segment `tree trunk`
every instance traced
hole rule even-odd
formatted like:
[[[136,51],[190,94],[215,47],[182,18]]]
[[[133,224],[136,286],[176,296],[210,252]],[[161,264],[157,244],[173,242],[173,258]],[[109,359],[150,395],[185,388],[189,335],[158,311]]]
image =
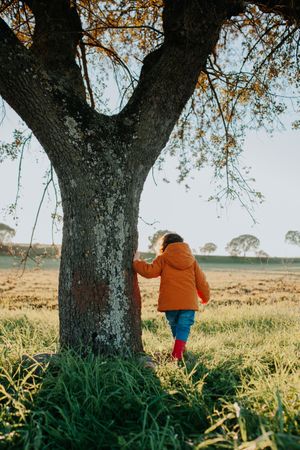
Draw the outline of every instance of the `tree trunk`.
[[[89,160],[84,161],[85,173],[75,179],[60,175],[59,180],[62,198],[64,221],[59,288],[60,340],[62,346],[79,348],[83,351],[91,347],[96,354],[125,354],[142,351],[141,330],[141,304],[137,280],[132,270],[132,261],[134,252],[137,246],[137,227],[139,202],[145,175],[133,174],[115,160],[115,167],[105,166],[102,159],[97,164],[95,158],[93,165]],[[87,169],[90,165],[93,169]]]

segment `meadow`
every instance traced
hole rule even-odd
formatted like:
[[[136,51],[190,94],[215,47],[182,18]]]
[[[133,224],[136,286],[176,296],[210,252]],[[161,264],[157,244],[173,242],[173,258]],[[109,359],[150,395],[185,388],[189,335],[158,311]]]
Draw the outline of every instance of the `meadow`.
[[[248,268],[223,266],[206,267],[207,276],[212,288],[212,302],[197,313],[197,320],[192,331],[184,363],[180,366],[168,358],[172,343],[169,330],[162,315],[156,311],[158,280],[140,280],[143,300],[143,340],[146,353],[156,362],[155,369],[146,368],[142,357],[123,359],[87,356],[83,358],[71,352],[58,352],[57,268],[26,270],[23,275],[9,268],[0,271],[0,448],[15,449],[196,449],[234,449],[239,450],[274,449],[291,450],[300,449],[300,271],[287,266],[268,267],[257,264]],[[52,353],[52,358],[45,364],[36,362],[29,357],[38,353]]]

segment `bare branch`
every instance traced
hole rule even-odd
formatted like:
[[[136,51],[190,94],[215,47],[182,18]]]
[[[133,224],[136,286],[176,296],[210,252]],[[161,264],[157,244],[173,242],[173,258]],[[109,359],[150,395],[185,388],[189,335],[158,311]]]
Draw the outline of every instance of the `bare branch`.
[[[278,44],[274,47],[271,50],[255,69],[255,70],[252,75],[248,80],[245,86],[244,85],[244,89],[248,87],[251,83],[254,78],[258,76],[257,75],[265,64],[277,50],[279,50],[287,40],[289,38],[297,31],[297,30],[296,26],[286,33],[284,33],[284,35]],[[230,120],[232,120],[234,114],[239,100],[242,94],[242,92],[240,92],[236,97],[231,110],[230,116]]]
[[[139,29],[143,29],[152,31],[162,37],[164,36],[164,33],[154,27],[147,25],[143,25],[139,26],[135,25],[130,26],[130,25],[119,26],[108,24],[106,26],[106,24],[101,27],[91,28],[84,30],[84,34],[86,30],[88,32],[98,31],[102,32],[105,30],[114,30]]]
[[[88,33],[84,33],[87,35],[91,42],[84,42],[84,45],[95,47],[102,49],[111,59],[121,65],[121,66],[127,74],[129,76],[131,83],[134,83],[138,81],[133,75],[130,70],[129,68],[114,50],[105,46],[98,40]]]
[[[228,122],[226,122],[220,102],[218,96],[208,72],[206,72],[206,74],[208,78],[209,84],[212,91],[218,107],[222,121],[225,133],[226,142],[225,149],[225,157],[226,161],[225,164],[226,168],[226,172],[227,188],[229,187],[229,183],[228,162],[229,157],[228,148],[229,139],[228,126]]]
[[[2,126],[3,122],[5,119],[6,115],[6,111],[4,102],[1,98],[1,113],[0,122],[0,126]]]
[[[89,94],[90,102],[93,109],[95,109],[95,103],[93,93],[91,86],[88,72],[88,68],[86,55],[85,46],[82,41],[81,39],[79,45],[81,51],[82,65],[83,63],[84,78],[86,82],[87,89]]]
[[[40,213],[44,200],[46,194],[49,187],[53,180],[53,173],[50,169],[50,176],[45,185],[41,198],[36,214],[35,220],[33,226],[31,235],[29,245],[27,249],[23,258],[21,259],[20,266],[23,265],[23,269],[21,275],[22,276],[23,275],[26,268],[26,266],[28,258],[30,258],[34,260],[30,255],[30,251],[33,247],[32,246],[34,235],[38,221]]]
[[[19,160],[18,169],[17,186],[17,190],[14,205],[13,203],[13,207],[16,215],[17,203],[18,205],[19,196],[21,185],[21,180],[22,166],[24,153],[26,145],[30,145],[30,142],[32,137],[32,133],[30,133],[24,141],[21,148],[21,152]]]
[[[151,223],[150,223],[146,221],[140,216],[139,217],[139,218],[141,221],[147,225],[152,226],[159,222],[160,221],[156,220]]]
[[[52,234],[52,245],[55,245],[54,238],[54,226],[57,219],[58,221],[58,217],[57,213],[59,205],[59,199],[57,187],[54,178],[53,167],[51,163],[50,170],[52,186],[54,191],[55,201],[55,209],[53,214],[52,215],[51,236]]]

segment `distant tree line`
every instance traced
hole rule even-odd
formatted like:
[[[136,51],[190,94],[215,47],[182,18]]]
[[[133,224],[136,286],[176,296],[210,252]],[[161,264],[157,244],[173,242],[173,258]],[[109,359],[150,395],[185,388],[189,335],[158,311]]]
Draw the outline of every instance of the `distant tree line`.
[[[10,240],[15,236],[15,230],[9,226],[3,223],[0,223],[0,244],[4,244],[11,241]]]
[[[34,259],[38,262],[38,258],[56,258],[60,256],[60,246],[55,245],[37,244],[39,243],[31,244],[20,244],[12,243],[12,239],[16,233],[15,229],[3,223],[0,223],[0,255],[5,256],[14,256],[22,258],[27,257]]]
[[[256,236],[248,234],[242,234],[242,235],[235,237],[226,245],[225,249],[230,256],[246,256],[250,251],[255,252],[256,257],[264,258],[268,258],[269,254],[260,248],[260,241]],[[0,254],[8,254],[16,256],[21,256],[26,250],[28,246],[19,244],[12,244],[11,241],[16,233],[15,229],[3,223],[0,223]],[[60,246],[56,246],[33,244],[32,247],[32,253],[39,256],[56,257],[59,255],[59,250]],[[151,252],[158,253],[160,241],[165,234],[172,232],[169,230],[158,230],[148,238],[149,242],[149,249]],[[285,242],[289,244],[295,245],[300,247],[300,231],[294,230],[289,230],[285,236]],[[200,254],[209,255],[216,252],[218,246],[213,242],[207,242],[199,248]]]
[[[262,258],[269,258],[269,254],[262,249],[260,249],[260,240],[256,236],[249,234],[242,234],[232,239],[226,245],[225,249],[230,256],[246,256],[250,252],[254,252],[257,257]],[[168,230],[157,230],[153,235],[149,236],[149,250],[152,252],[157,252],[159,245],[159,240],[167,233],[171,232]],[[300,246],[300,231],[291,230],[286,233],[285,238],[286,243],[295,245]],[[216,252],[218,246],[213,242],[208,242],[199,247],[200,254],[209,255]]]
[[[291,230],[287,232],[285,236],[285,242],[295,245],[300,246],[300,231]]]

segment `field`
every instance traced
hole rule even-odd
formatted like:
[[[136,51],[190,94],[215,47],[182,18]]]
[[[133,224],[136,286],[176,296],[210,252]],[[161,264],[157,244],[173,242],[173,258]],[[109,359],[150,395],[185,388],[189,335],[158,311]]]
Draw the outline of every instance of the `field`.
[[[292,450],[300,448],[300,270],[288,265],[268,266],[257,264],[245,267],[217,265],[206,266],[208,280],[213,288],[211,304],[199,311],[189,342],[184,364],[179,366],[167,358],[172,345],[169,331],[162,315],[156,312],[158,280],[140,280],[143,299],[143,339],[146,352],[157,362],[154,370],[145,367],[143,358],[134,358],[125,360],[96,358],[89,354],[84,360],[70,351],[53,356],[50,364],[37,366],[23,355],[58,351],[57,282],[58,274],[57,267],[27,270],[21,278],[11,269],[0,269],[0,448],[29,449],[233,449],[241,450],[272,449]]]

